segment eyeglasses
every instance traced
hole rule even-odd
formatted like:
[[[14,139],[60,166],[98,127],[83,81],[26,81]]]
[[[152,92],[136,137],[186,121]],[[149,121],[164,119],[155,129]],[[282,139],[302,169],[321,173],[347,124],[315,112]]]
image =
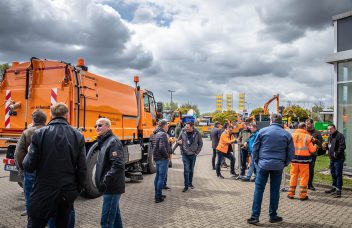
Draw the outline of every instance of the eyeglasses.
[[[105,124],[97,124],[93,127],[96,128],[98,128],[96,127],[100,128]]]

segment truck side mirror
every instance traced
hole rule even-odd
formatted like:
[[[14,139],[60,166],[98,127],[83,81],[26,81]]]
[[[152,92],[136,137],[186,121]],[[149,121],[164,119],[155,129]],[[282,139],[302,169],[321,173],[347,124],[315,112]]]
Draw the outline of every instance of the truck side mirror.
[[[156,104],[156,108],[157,110],[156,111],[161,113],[162,111],[163,113],[163,103],[161,102],[157,102]]]

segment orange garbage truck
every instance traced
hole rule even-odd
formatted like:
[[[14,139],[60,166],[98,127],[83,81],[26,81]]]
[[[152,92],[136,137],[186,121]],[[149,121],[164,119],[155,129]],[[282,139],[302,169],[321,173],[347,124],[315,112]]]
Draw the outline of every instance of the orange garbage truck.
[[[153,93],[145,89],[140,89],[138,76],[134,77],[135,86],[129,86],[89,72],[83,59],[79,59],[76,66],[62,61],[54,61],[32,57],[29,62],[13,62],[11,67],[7,69],[0,79],[0,100],[2,104],[0,112],[0,141],[7,146],[6,156],[3,160],[5,170],[10,172],[10,181],[16,181],[21,183],[21,179],[18,177],[14,159],[14,153],[17,142],[21,134],[31,123],[31,113],[36,109],[42,109],[50,118],[50,106],[57,102],[64,102],[69,108],[68,122],[83,134],[86,142],[87,153],[86,158],[88,171],[84,196],[92,198],[100,195],[95,185],[94,180],[97,152],[96,133],[94,127],[97,118],[105,117],[111,120],[111,128],[114,134],[122,141],[124,148],[124,157],[126,164],[126,177],[132,180],[142,180],[142,172],[149,173],[155,173],[155,165],[151,151],[149,139],[157,123],[157,114],[159,105],[155,101]]]

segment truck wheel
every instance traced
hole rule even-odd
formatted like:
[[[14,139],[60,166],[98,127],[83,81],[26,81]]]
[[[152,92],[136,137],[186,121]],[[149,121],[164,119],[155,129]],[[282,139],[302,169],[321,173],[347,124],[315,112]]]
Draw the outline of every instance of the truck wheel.
[[[169,127],[168,133],[170,137],[175,137],[175,127]]]
[[[88,153],[86,157],[87,168],[87,172],[86,181],[82,195],[87,198],[96,198],[102,195],[96,186],[95,181],[96,161],[97,159],[98,151],[97,149],[98,143],[94,143],[90,148]]]
[[[151,144],[149,142],[148,149],[148,156],[147,163],[148,161],[147,168],[147,172],[148,174],[152,174],[156,172],[156,166],[155,162],[153,158],[153,153],[150,148],[151,148]]]

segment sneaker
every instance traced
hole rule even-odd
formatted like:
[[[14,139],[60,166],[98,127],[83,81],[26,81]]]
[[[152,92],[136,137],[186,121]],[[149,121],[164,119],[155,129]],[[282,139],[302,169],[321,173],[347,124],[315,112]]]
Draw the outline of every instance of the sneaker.
[[[335,192],[336,190],[337,189],[333,188],[329,190],[324,191],[326,192],[324,193],[330,194]]]
[[[307,188],[313,191],[316,191],[316,188],[313,186],[310,186]]]
[[[341,191],[336,191],[336,193],[333,198],[341,198]]]
[[[23,212],[22,211],[20,215],[23,216],[27,216],[27,211],[25,209]]]
[[[248,219],[247,218],[247,223],[250,224],[254,224],[259,223],[259,219],[258,218],[254,218],[252,217]]]
[[[181,191],[184,192],[188,191],[188,187],[183,187],[185,188]]]
[[[224,178],[221,174],[216,176],[219,178],[220,179],[224,179]]]
[[[190,186],[191,189],[194,189],[195,188],[192,183]]]
[[[159,203],[164,201],[164,198],[156,198],[155,201],[155,203]]]
[[[166,190],[171,190],[171,188],[167,186],[164,186],[163,189]]]
[[[270,223],[275,223],[283,221],[283,218],[279,216],[275,216],[277,217],[271,218],[269,220]]]
[[[290,199],[294,199],[294,196],[287,195],[288,198]]]
[[[301,201],[305,201],[309,199],[309,197],[307,196],[303,198],[300,198]]]
[[[250,178],[246,177],[241,177],[240,180],[244,182],[249,182],[250,180]]]

